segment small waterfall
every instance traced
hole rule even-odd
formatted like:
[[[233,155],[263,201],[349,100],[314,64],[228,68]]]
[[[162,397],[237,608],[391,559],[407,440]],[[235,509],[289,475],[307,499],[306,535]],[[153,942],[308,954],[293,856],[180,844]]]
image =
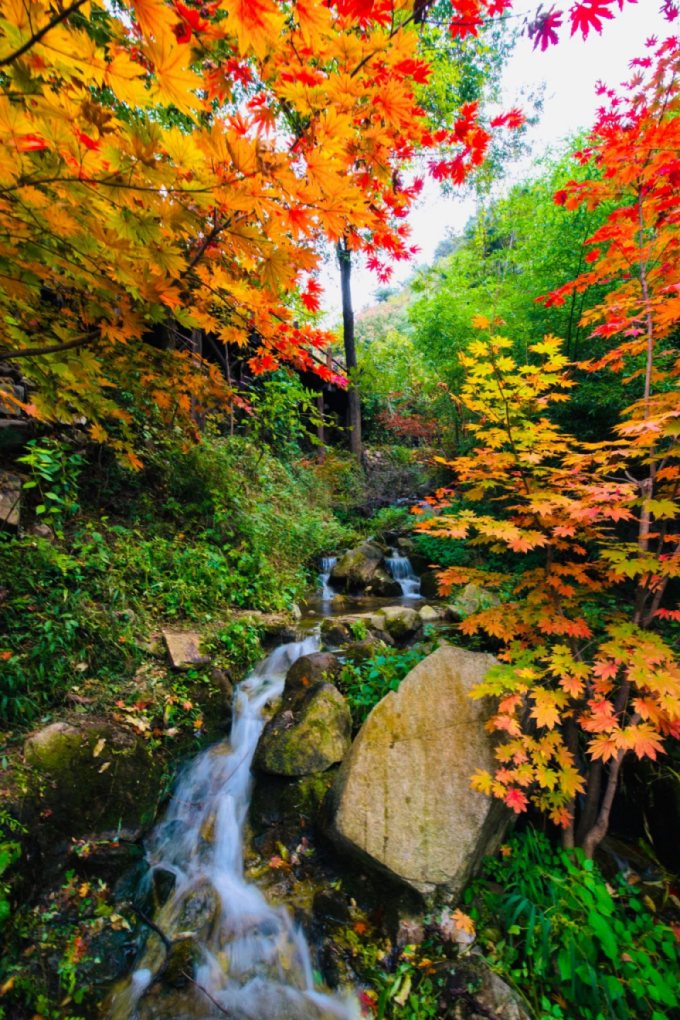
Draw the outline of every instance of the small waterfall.
[[[406,557],[399,554],[397,550],[391,549],[389,557],[386,558],[386,564],[394,580],[400,584],[403,596],[411,598],[421,598],[420,591],[420,580],[414,572],[410,560]]]
[[[321,572],[319,576],[319,582],[321,590],[321,598],[325,601],[329,601],[334,597],[336,593],[329,583],[332,569],[337,562],[337,557],[330,556],[321,558]]]
[[[235,1020],[360,1020],[358,1002],[315,990],[309,947],[287,908],[270,906],[259,888],[245,880],[243,861],[243,832],[251,795],[251,763],[265,720],[265,704],[282,693],[286,669],[299,657],[319,649],[319,638],[315,635],[299,642],[283,645],[273,651],[236,689],[231,738],[201,753],[181,776],[164,820],[156,828],[147,843],[147,860],[151,869],[144,881],[150,884],[157,869],[175,876],[175,888],[153,921],[172,940],[191,937],[194,947],[194,980]],[[164,951],[157,937],[151,934],[126,985],[116,990],[111,1000],[110,1020],[132,1020],[140,1015],[168,1020],[177,1020],[177,1003],[164,1003],[164,995],[139,1001],[163,963]],[[182,997],[181,1017],[214,1017],[216,1011],[203,991],[192,984]]]

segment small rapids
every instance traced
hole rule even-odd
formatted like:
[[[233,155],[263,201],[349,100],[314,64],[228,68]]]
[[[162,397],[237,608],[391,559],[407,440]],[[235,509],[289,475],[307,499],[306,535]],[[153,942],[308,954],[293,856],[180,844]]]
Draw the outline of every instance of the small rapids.
[[[144,882],[153,883],[155,872],[171,873],[175,880],[174,892],[153,918],[155,924],[174,943],[173,952],[187,942],[191,951],[184,969],[194,979],[183,990],[157,995],[152,983],[164,964],[165,950],[157,934],[150,934],[130,978],[111,995],[109,1020],[216,1018],[227,1015],[235,1020],[358,1020],[360,1013],[355,999],[328,995],[315,989],[309,946],[287,908],[270,906],[259,888],[244,878],[243,835],[252,789],[250,766],[265,721],[264,706],[282,693],[286,670],[296,659],[319,649],[318,636],[277,648],[236,689],[231,738],[201,753],[181,776],[164,820],[156,827],[147,844],[148,873]]]
[[[319,583],[321,594],[322,601],[329,601],[334,597],[336,593],[330,584],[330,578],[332,569],[337,562],[337,557],[329,556],[331,557],[322,557],[321,562],[321,572],[319,576]]]
[[[386,560],[386,564],[393,578],[401,587],[403,597],[416,598],[421,598],[420,591],[420,580],[414,572],[410,560],[406,557],[400,555],[396,550],[392,550],[389,557]]]

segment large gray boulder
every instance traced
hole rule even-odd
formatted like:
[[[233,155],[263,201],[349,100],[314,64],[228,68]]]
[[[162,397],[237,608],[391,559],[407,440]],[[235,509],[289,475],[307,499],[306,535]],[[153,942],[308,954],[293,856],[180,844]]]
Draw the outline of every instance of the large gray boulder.
[[[370,584],[384,559],[384,551],[378,546],[369,542],[365,542],[360,546],[346,552],[332,568],[330,580],[331,585],[336,589],[350,592],[362,590]]]
[[[343,759],[349,750],[351,742],[351,715],[346,701],[336,687],[328,683],[317,683],[305,688],[288,690],[284,695],[280,710],[267,724],[259,740],[254,759],[254,768],[262,772],[282,776],[299,776],[322,772]]]
[[[468,695],[496,661],[491,655],[471,652],[451,646],[442,646],[422,661],[408,674],[397,691],[388,693],[369,715],[340,769],[329,795],[329,834],[339,848],[375,866],[419,892],[428,902],[440,897],[455,901],[483,856],[494,851],[502,838],[508,814],[501,803],[471,789],[469,780],[477,768],[489,770],[495,766],[494,746],[484,726],[492,708],[483,702],[472,700]]]

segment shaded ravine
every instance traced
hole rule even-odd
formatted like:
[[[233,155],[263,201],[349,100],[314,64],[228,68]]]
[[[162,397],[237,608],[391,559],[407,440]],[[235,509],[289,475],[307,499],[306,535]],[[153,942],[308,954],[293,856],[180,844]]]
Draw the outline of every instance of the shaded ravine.
[[[157,994],[152,986],[165,961],[166,950],[157,934],[150,934],[131,976],[115,989],[109,1000],[110,1020],[131,1020],[135,1017],[173,1019],[225,1016],[214,1002],[236,1020],[358,1020],[360,1011],[355,998],[332,996],[315,989],[309,947],[287,908],[270,906],[259,888],[244,878],[243,835],[252,789],[251,762],[265,721],[264,706],[282,693],[286,669],[299,657],[319,649],[317,635],[278,648],[236,688],[231,738],[201,753],[180,778],[164,820],[156,827],[147,844],[149,871],[144,880],[149,890],[157,875],[176,883],[168,901],[158,911],[153,921],[182,954],[184,970],[193,977],[181,993]]]

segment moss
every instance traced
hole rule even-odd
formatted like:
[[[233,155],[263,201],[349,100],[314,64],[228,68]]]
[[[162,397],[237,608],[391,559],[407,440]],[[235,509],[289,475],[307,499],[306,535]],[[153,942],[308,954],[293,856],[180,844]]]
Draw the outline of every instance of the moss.
[[[48,827],[70,837],[91,833],[144,828],[153,821],[159,792],[163,765],[160,760],[155,759],[141,738],[104,721],[77,726],[66,723],[55,723],[40,731],[27,740],[25,747],[26,762],[31,767],[33,792],[41,800],[41,811]]]
[[[322,772],[343,758],[350,746],[351,722],[349,710],[344,698],[332,684],[323,683],[295,693],[284,701],[279,712],[267,725],[258,745],[254,762],[256,767],[262,771],[279,775],[303,775],[316,772]]]

